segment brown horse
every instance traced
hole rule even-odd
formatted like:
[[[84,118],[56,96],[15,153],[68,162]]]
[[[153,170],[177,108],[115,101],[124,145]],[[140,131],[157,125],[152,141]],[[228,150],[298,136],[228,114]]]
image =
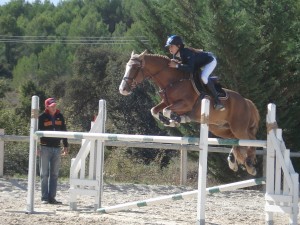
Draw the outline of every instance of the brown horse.
[[[185,123],[193,121],[199,123],[201,115],[201,101],[197,92],[194,87],[194,83],[190,77],[190,75],[173,68],[168,67],[170,60],[167,56],[146,54],[146,51],[140,54],[135,54],[132,52],[131,57],[126,66],[126,70],[122,81],[118,89],[122,95],[127,95],[131,94],[133,89],[145,79],[151,79],[160,89],[161,102],[150,110],[154,117],[162,122],[167,126],[174,126],[180,123]],[[217,136],[222,138],[243,139],[256,139],[256,135],[258,128],[260,117],[257,109],[253,102],[244,98],[236,92],[227,89],[223,89],[226,93],[228,97],[221,100],[226,109],[223,111],[216,111],[211,103],[210,109],[209,122],[209,128],[210,132]],[[249,174],[256,175],[255,162],[256,164],[256,151],[254,147],[249,147],[233,146],[228,157],[229,168],[237,172],[239,163],[245,166]]]

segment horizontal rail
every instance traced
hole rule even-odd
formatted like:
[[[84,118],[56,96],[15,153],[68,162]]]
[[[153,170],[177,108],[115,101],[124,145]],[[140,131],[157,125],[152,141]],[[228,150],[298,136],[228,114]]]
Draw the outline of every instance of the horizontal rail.
[[[141,207],[158,204],[158,203],[163,202],[169,200],[182,200],[187,197],[190,197],[197,196],[199,190],[196,190],[192,191],[186,192],[179,194],[170,195],[162,196],[145,200],[126,203],[121,204],[113,206],[96,209],[98,213],[110,213],[123,210],[127,210],[136,207]],[[206,189],[206,193],[209,194],[217,193],[219,192],[230,191],[247,187],[265,184],[265,178],[256,178],[258,179],[253,179],[226,184],[218,186],[207,188]]]
[[[180,150],[195,151],[199,151],[199,149],[198,145],[192,144],[179,144],[157,143],[139,142],[129,141],[105,141],[105,145],[108,146],[126,147],[147,148],[159,149]],[[11,135],[0,135],[0,141],[9,142],[29,142],[29,136]],[[209,152],[218,153],[229,153],[231,149],[232,148],[222,147],[215,147],[209,146]],[[68,140],[70,144],[82,144],[81,140],[79,139],[70,139]],[[300,152],[290,152],[290,157],[300,157]],[[256,154],[259,155],[265,155],[266,153],[265,151],[261,150],[256,150]],[[210,141],[213,142],[214,140]]]
[[[73,132],[53,131],[36,131],[35,134],[38,137],[57,137],[75,139],[95,139],[104,141],[108,140],[109,141],[126,141],[133,142],[131,141],[144,142],[149,142],[154,143],[158,142],[160,143],[183,144],[190,144],[199,145],[199,138],[191,137],[185,137],[163,136],[139,135],[120,134],[100,133]],[[266,147],[267,141],[263,140],[247,140],[229,139],[213,138],[209,138],[207,142],[211,145],[219,145],[242,146]]]
[[[161,136],[139,135],[120,134],[100,133],[75,132],[52,131],[36,131],[35,134],[38,137],[55,137],[75,139],[95,139],[103,141],[127,141],[148,142],[153,143],[160,142],[158,143],[185,144],[195,144],[195,145],[199,143],[199,138],[189,137],[183,137]]]

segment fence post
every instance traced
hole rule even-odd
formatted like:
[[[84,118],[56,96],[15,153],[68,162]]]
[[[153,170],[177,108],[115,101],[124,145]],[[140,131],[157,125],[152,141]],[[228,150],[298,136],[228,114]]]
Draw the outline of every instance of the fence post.
[[[36,146],[37,142],[35,138],[35,133],[38,127],[39,106],[39,98],[38,96],[34,96],[32,97],[31,110],[31,116],[30,135],[29,158],[28,179],[28,185],[27,206],[27,213],[33,213],[34,211],[34,192],[35,188],[36,168]]]
[[[209,115],[210,101],[207,99],[203,99],[201,103],[201,122],[200,131],[199,154],[198,187],[197,213],[197,220],[196,224],[199,225],[205,225],[205,214],[206,192],[206,187],[207,171],[207,167],[208,145],[208,127]]]
[[[180,150],[181,154],[181,165],[180,169],[181,167],[180,176],[180,185],[186,185],[187,179],[187,151],[186,149],[182,149]]]
[[[3,174],[4,168],[4,141],[0,140],[0,177],[3,177],[4,173]],[[4,135],[4,129],[0,129],[0,135]]]
[[[96,211],[98,207],[101,207],[102,196],[103,196],[104,183],[103,179],[104,167],[104,141],[97,140],[97,144],[96,167],[96,179],[99,183],[98,189],[98,193],[96,197],[96,203],[94,208]],[[99,110],[98,115],[101,119],[99,133],[105,133],[105,125],[107,116],[106,113],[106,101],[104,100],[100,100],[99,103]]]

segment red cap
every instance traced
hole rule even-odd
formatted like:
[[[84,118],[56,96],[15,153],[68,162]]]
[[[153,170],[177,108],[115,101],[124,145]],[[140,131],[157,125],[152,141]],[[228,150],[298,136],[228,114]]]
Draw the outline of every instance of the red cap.
[[[49,107],[50,105],[50,107],[56,105],[56,102],[54,98],[49,98],[45,100],[45,107]]]

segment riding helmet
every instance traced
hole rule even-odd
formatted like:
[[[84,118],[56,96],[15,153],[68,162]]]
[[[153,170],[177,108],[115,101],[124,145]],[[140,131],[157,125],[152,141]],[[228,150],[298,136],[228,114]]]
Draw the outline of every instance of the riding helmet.
[[[180,45],[182,46],[184,45],[183,42],[182,38],[180,36],[176,35],[172,35],[168,37],[165,47],[167,47],[171,45],[176,45],[176,46]]]

